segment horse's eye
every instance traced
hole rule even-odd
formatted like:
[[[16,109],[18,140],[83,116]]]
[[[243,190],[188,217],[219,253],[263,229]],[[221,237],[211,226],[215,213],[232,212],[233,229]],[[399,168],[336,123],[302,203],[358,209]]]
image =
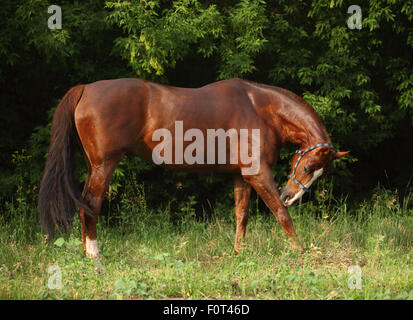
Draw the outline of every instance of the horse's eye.
[[[306,166],[304,166],[303,169],[305,173],[310,173],[311,170]]]

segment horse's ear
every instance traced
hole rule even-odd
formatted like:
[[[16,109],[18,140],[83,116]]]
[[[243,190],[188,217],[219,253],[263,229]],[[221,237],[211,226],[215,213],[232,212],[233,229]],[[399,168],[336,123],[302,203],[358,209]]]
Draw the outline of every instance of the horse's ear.
[[[348,154],[349,154],[350,151],[347,151],[343,152],[335,152],[334,156],[334,160],[340,159]]]

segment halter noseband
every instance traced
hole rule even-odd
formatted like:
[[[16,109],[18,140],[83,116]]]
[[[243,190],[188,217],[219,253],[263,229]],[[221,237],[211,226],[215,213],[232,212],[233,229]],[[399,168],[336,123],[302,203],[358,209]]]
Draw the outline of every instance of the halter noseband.
[[[309,190],[310,189],[306,187],[300,182],[299,182],[295,176],[295,173],[299,163],[305,154],[319,147],[324,146],[330,147],[330,148],[334,150],[334,148],[331,144],[325,143],[320,143],[311,147],[304,150],[305,151],[297,150],[294,152],[299,154],[299,158],[297,160],[293,169],[293,171],[289,176],[289,178],[293,180],[304,192],[308,192]]]

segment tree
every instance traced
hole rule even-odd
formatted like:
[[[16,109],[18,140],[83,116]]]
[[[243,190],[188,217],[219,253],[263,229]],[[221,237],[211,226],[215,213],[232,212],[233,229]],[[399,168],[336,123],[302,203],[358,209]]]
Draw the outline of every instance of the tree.
[[[366,169],[368,173],[363,179],[374,184],[377,180],[375,168],[393,168],[396,160],[403,169],[391,177],[405,184],[412,175],[412,168],[406,155],[411,155],[413,114],[413,1],[375,0],[358,2],[362,12],[362,28],[352,30],[347,27],[348,5],[342,0],[285,0],[273,1],[251,0],[181,0],[173,1],[151,0],[111,1],[96,0],[82,1],[56,1],[63,11],[63,29],[50,31],[47,26],[49,2],[45,0],[27,0],[18,2],[5,0],[0,13],[0,93],[2,126],[0,132],[2,136],[0,162],[5,169],[0,177],[4,194],[10,194],[13,187],[11,155],[25,146],[32,157],[34,171],[40,171],[47,145],[47,113],[72,85],[104,79],[135,76],[173,85],[194,87],[225,78],[238,77],[286,88],[304,97],[319,113],[329,132],[336,147],[350,149],[352,155],[334,174],[345,175],[356,171],[359,178]],[[362,163],[370,163],[370,154],[381,154],[374,159],[375,165],[367,165],[361,170],[348,165],[357,158]],[[288,161],[283,160],[276,174],[282,178],[286,176]],[[135,170],[153,170],[145,166],[128,162]],[[174,175],[162,171],[163,178],[173,183]],[[282,159],[289,158],[291,153],[283,152]],[[32,180],[38,180],[39,172]]]

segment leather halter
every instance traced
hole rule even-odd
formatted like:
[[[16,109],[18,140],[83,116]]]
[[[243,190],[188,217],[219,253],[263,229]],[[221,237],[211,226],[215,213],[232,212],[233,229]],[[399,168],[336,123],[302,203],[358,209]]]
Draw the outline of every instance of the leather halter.
[[[320,143],[308,148],[303,151],[299,150],[297,150],[294,152],[299,154],[299,158],[297,160],[293,169],[293,171],[289,176],[289,178],[293,180],[304,192],[308,192],[309,190],[309,188],[305,187],[300,181],[299,182],[295,176],[295,174],[296,170],[300,161],[306,153],[307,153],[319,147],[324,146],[330,147],[330,148],[334,150],[334,148],[331,144],[325,143]]]

